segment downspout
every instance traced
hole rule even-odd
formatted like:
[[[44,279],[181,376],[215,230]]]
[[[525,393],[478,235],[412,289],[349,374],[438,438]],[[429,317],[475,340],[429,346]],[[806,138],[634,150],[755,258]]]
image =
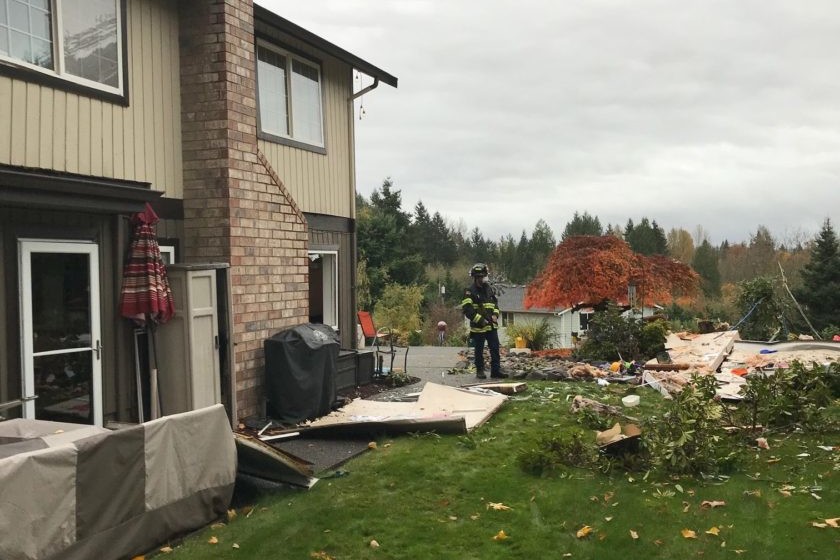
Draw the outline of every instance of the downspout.
[[[349,107],[348,116],[348,144],[350,148],[350,175],[349,180],[351,186],[350,199],[350,206],[352,218],[351,244],[353,253],[352,266],[350,272],[350,309],[351,341],[350,348],[357,349],[356,317],[357,305],[356,290],[357,286],[356,267],[358,263],[358,256],[355,198],[356,192],[355,167],[355,134],[354,101],[366,93],[379,86],[379,78],[374,76],[374,82],[370,85],[353,94],[348,100]]]
[[[374,89],[378,86],[379,82],[379,78],[374,76],[374,82],[369,86],[357,92],[351,96],[351,102],[368,92]]]

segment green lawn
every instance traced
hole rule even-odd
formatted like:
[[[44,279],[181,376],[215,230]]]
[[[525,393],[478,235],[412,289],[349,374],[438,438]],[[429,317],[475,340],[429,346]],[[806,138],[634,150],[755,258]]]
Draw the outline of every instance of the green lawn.
[[[840,446],[840,435],[836,430],[821,434],[768,435],[769,451],[743,445],[742,467],[728,478],[668,477],[656,472],[565,468],[540,477],[528,474],[517,466],[517,454],[542,436],[583,429],[568,407],[576,393],[619,406],[626,387],[613,385],[604,390],[591,383],[529,382],[529,390],[510,400],[498,413],[469,436],[420,435],[378,439],[377,448],[342,466],[347,476],[321,479],[311,490],[285,490],[265,497],[251,507],[241,508],[229,523],[202,530],[177,545],[168,557],[180,559],[232,558],[415,559],[561,558],[585,559],[686,558],[824,559],[840,557],[840,528],[811,526],[840,516],[840,451],[817,446]],[[628,410],[641,419],[660,411],[664,403],[656,392],[640,388],[642,406]],[[720,507],[701,507],[703,501],[726,502]],[[592,528],[587,537],[577,537],[583,527]],[[839,406],[836,401],[830,413],[836,418]],[[696,538],[683,537],[684,530],[693,531]],[[503,530],[507,539],[493,539]]]

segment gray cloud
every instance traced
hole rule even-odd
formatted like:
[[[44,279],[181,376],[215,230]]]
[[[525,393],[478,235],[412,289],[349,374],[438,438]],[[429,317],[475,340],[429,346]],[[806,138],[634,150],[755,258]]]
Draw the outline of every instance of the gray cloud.
[[[390,175],[409,209],[422,199],[427,208],[493,237],[530,231],[540,217],[546,220],[558,236],[575,211],[589,211],[607,225],[647,216],[666,228],[703,226],[714,242],[746,240],[762,224],[779,237],[802,231],[815,233],[826,216],[836,221],[840,198],[840,73],[836,72],[840,40],[840,6],[833,0],[702,0],[475,1],[263,0],[259,3],[399,77],[399,90],[384,86],[363,97],[366,115],[357,125],[357,187],[366,196]]]

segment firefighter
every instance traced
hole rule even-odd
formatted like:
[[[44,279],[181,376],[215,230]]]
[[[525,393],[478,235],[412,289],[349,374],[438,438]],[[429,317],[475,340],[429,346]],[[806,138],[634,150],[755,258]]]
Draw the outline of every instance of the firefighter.
[[[501,372],[500,363],[500,345],[498,335],[498,318],[500,313],[495,292],[488,281],[488,267],[482,263],[477,263],[469,270],[473,281],[464,291],[464,297],[461,304],[464,315],[470,322],[470,337],[474,348],[476,373],[478,379],[486,379],[483,350],[486,342],[489,349],[490,357],[490,378],[505,378],[509,376]]]

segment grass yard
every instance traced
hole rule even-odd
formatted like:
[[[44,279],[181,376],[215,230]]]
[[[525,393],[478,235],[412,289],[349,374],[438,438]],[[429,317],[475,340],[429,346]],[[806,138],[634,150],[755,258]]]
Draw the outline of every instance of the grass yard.
[[[619,407],[628,387],[617,385],[601,388],[593,383],[529,382],[528,391],[513,398],[484,425],[467,436],[420,435],[378,439],[377,448],[342,466],[345,476],[321,479],[311,490],[286,490],[266,496],[252,507],[241,508],[229,522],[204,529],[179,543],[167,557],[182,560],[215,558],[282,559],[431,559],[564,558],[582,559],[689,558],[820,559],[840,557],[840,529],[831,526],[840,515],[840,432],[836,429],[840,406],[835,400],[827,414],[830,428],[822,433],[767,433],[768,449],[759,449],[752,438],[739,439],[738,467],[726,476],[673,476],[642,468],[632,472],[622,469],[559,467],[535,476],[517,464],[521,451],[535,448],[543,438],[580,431],[594,448],[594,433],[569,407],[572,398],[579,394]],[[642,405],[626,411],[643,421],[662,412],[666,402],[651,389],[638,389]]]

